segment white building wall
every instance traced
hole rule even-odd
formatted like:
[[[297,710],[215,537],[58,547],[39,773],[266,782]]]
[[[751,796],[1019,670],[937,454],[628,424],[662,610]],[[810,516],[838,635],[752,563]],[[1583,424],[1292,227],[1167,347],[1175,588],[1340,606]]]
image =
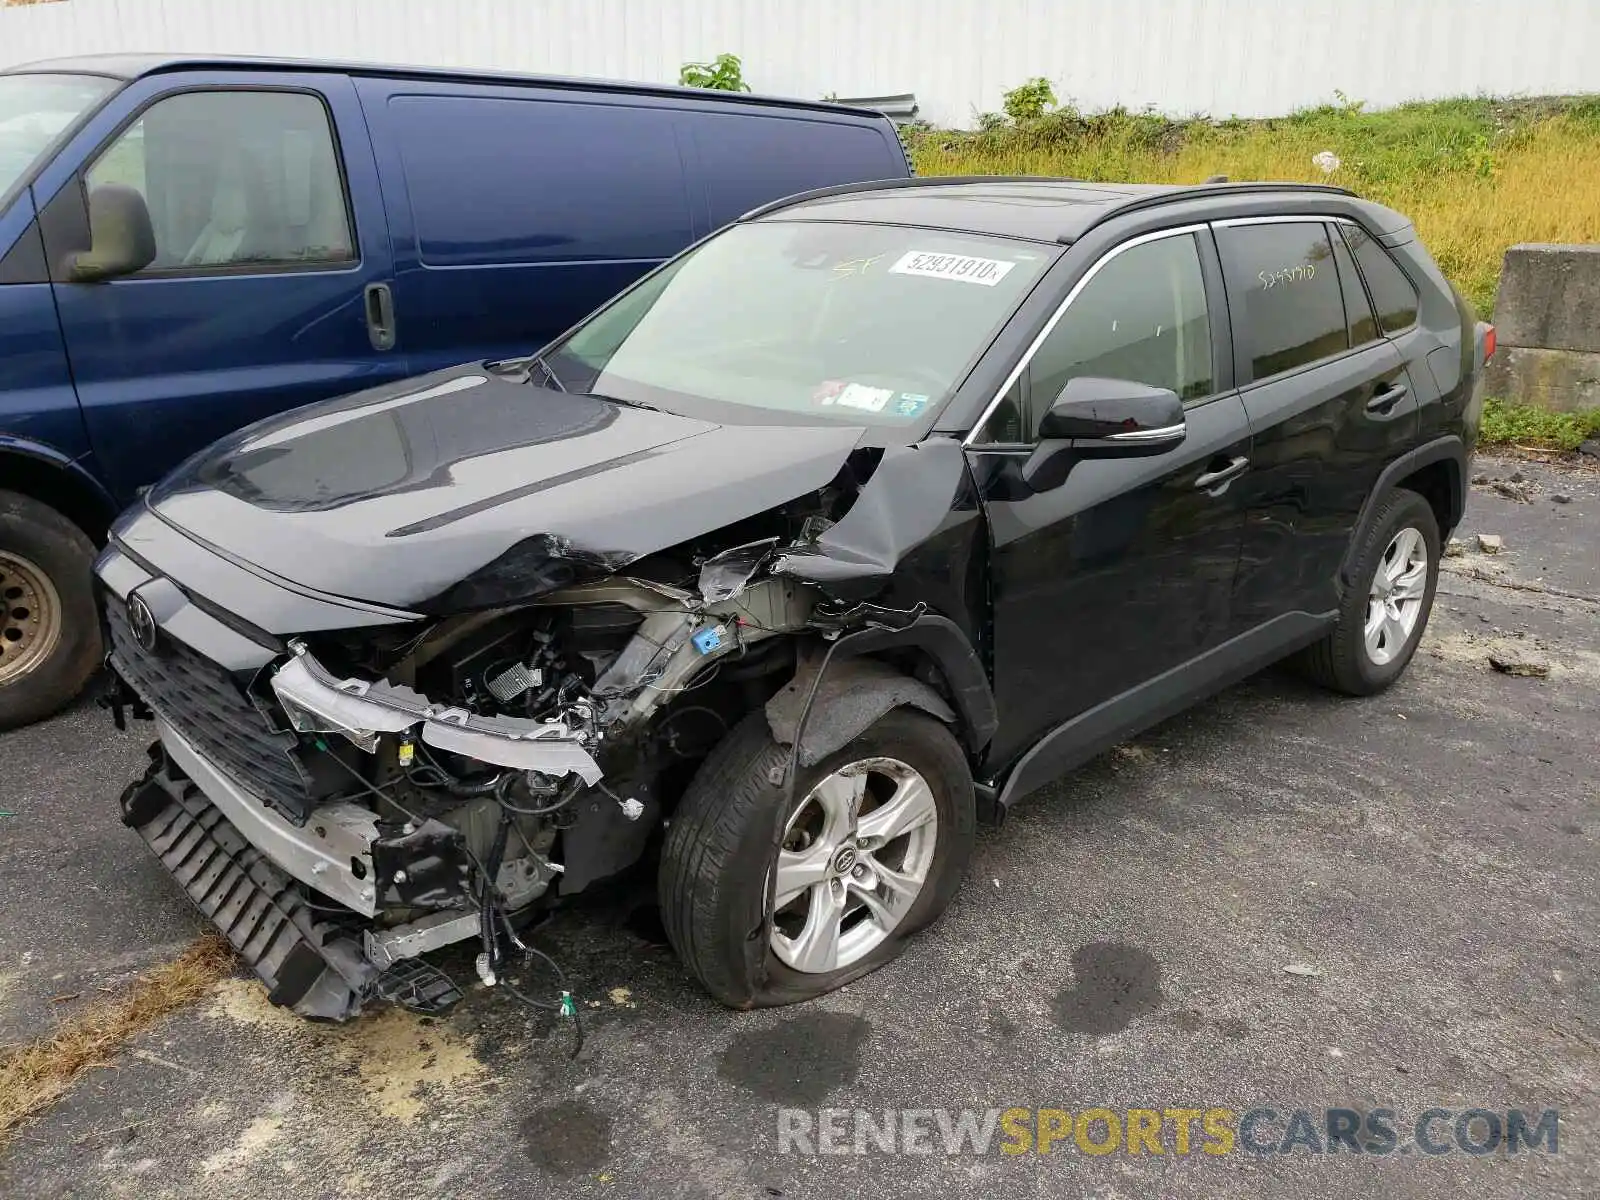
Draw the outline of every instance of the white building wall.
[[[1410,99],[1479,94],[1532,95],[1600,91],[1600,0],[62,0],[58,3],[0,8],[0,67],[43,58],[103,52],[158,51],[254,54],[505,69],[674,83],[681,63],[730,51],[744,58],[746,79],[760,92],[815,98],[915,92],[925,118],[944,126],[971,125],[975,112],[999,109],[1003,91],[1035,75],[1051,78],[1059,96],[1091,110],[1118,104],[1179,114],[1274,116],[1333,99],[1336,90],[1376,108]]]

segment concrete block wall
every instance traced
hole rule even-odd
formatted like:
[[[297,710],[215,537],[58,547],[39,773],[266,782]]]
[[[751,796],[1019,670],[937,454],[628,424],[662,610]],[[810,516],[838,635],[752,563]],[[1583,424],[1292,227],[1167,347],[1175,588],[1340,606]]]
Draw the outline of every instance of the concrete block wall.
[[[1499,349],[1489,365],[1486,394],[1559,412],[1600,406],[1600,245],[1521,244],[1507,250],[1494,315]]]

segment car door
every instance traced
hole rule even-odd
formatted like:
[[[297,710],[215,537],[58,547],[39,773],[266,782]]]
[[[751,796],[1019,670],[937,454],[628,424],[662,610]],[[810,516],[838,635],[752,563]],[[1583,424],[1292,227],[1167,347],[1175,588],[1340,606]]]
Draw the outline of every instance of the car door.
[[[1216,231],[1234,324],[1235,365],[1252,435],[1252,468],[1239,493],[1246,506],[1246,527],[1232,609],[1232,627],[1238,633],[1288,613],[1326,614],[1338,606],[1338,568],[1363,505],[1386,463],[1411,446],[1417,427],[1417,400],[1400,351],[1381,335],[1343,239],[1329,220],[1310,218],[1254,218],[1218,223]]]
[[[1191,227],[1135,239],[1109,252],[1075,285],[1053,324],[1036,344],[994,410],[970,439],[969,454],[990,530],[993,675],[1000,729],[990,758],[1001,767],[1050,729],[1193,659],[1225,638],[1243,520],[1235,485],[1248,464],[1249,438],[1243,405],[1231,387],[1221,283],[1208,231]],[[1185,440],[1153,457],[1076,461],[1061,484],[1036,493],[1021,479],[1042,416],[1068,379],[1087,376],[1117,378],[1171,389],[1185,401]]]
[[[97,139],[74,161],[88,163],[53,189],[41,219],[52,268],[54,293],[87,433],[112,487],[124,500],[191,452],[240,426],[283,409],[401,377],[408,366],[396,342],[386,291],[391,275],[388,242],[368,140],[351,84],[344,76],[320,74],[263,76],[260,85],[221,75],[156,76],[130,86],[117,127],[84,132]],[[144,270],[103,282],[74,282],[64,267],[89,246],[86,197],[107,184],[131,187],[143,197],[151,219],[157,257]]]

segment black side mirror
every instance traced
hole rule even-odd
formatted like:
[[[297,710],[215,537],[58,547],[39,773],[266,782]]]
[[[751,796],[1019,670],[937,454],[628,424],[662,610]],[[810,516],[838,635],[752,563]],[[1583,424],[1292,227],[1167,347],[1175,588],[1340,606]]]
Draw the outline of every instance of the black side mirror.
[[[150,215],[143,196],[134,188],[116,184],[105,184],[93,189],[88,195],[88,212],[91,241],[90,249],[73,256],[68,272],[73,282],[95,282],[136,273],[154,262],[157,252]]]
[[[1172,390],[1117,379],[1082,377],[1068,381],[1040,422],[1040,442],[1024,468],[1023,479],[1036,492],[1060,486],[1074,463],[1087,458],[1136,457],[1158,455],[1182,443],[1187,433],[1182,403]]]

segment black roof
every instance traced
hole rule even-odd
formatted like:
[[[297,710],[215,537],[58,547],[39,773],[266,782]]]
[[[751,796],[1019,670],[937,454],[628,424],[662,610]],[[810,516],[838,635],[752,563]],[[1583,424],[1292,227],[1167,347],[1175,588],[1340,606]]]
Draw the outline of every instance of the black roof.
[[[922,177],[824,188],[776,201],[746,214],[746,220],[778,215],[787,220],[830,220],[915,226],[1069,244],[1112,215],[1135,209],[1206,197],[1305,193],[1350,196],[1344,189],[1293,183],[1166,185],[1123,183],[1093,183],[1063,178],[972,176],[968,177]]]
[[[778,106],[885,119],[881,112],[837,103],[654,84],[488,70],[343,61],[247,56],[134,53],[81,56],[25,63],[3,70],[0,74],[49,72],[91,74],[127,80],[170,71],[215,69],[319,71],[358,75],[532,85],[570,89],[694,99],[702,101]]]

